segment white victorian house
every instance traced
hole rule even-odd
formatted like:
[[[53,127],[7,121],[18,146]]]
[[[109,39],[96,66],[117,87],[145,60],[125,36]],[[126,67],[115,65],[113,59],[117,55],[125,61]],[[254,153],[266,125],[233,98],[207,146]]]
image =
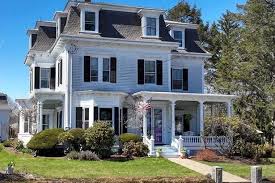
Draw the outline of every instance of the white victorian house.
[[[110,121],[117,135],[128,132],[142,133],[145,142],[150,148],[150,153],[153,154],[157,145],[165,145],[176,151],[182,147],[182,143],[188,149],[198,149],[202,147],[202,142],[200,136],[204,126],[204,103],[211,102],[226,103],[229,117],[231,113],[231,104],[235,96],[210,94],[204,93],[204,61],[212,55],[203,49],[199,42],[197,30],[198,25],[164,20],[165,10],[98,3],[87,0],[69,1],[63,11],[54,12],[53,21],[38,21],[34,29],[28,30],[29,42],[29,51],[26,57],[25,64],[30,69],[30,98],[37,101],[37,115],[35,125],[35,129],[23,126],[28,124],[22,115],[19,126],[27,130],[20,130],[19,139],[25,140],[30,138],[32,134],[50,128],[87,128],[92,126],[96,120]],[[130,95],[141,96],[145,100],[150,100],[150,108],[143,118],[143,128],[139,130],[131,129],[125,122],[130,111],[123,105],[125,98]],[[214,141],[213,137],[208,137],[209,144]]]

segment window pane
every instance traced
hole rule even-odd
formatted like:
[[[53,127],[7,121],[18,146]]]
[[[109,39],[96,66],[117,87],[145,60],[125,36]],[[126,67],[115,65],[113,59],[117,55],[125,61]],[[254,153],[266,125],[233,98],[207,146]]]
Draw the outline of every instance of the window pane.
[[[112,108],[101,108],[100,111],[100,120],[103,121],[112,121]]]
[[[42,127],[42,131],[43,130],[49,129],[49,115],[43,115]]]
[[[103,71],[103,82],[109,82],[110,74],[110,72],[108,71]]]
[[[155,68],[156,70],[155,65],[155,61],[145,61],[145,72],[155,72]]]
[[[146,19],[147,23],[147,27],[146,25],[147,31],[147,35],[150,36],[155,36],[156,34],[156,18],[152,18],[148,17]]]
[[[85,120],[88,120],[89,122],[89,108],[85,108]]]
[[[91,58],[91,81],[98,81],[98,58]]]
[[[183,74],[181,69],[173,69],[173,79],[176,80],[182,80]]]
[[[155,84],[155,74],[145,74],[145,83],[151,84]]]
[[[182,47],[183,44],[182,39],[182,31],[174,31],[174,38],[176,41],[180,43],[180,47]]]
[[[85,12],[85,30],[90,31],[95,31],[95,13],[93,12]]]
[[[49,88],[50,78],[50,69],[48,68],[41,68],[41,88]]]
[[[110,59],[108,58],[104,58],[103,61],[103,82],[109,82],[110,80]]]

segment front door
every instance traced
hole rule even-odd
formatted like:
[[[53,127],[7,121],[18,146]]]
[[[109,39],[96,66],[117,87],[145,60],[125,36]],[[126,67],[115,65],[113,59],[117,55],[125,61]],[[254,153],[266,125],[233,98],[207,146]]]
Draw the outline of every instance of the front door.
[[[163,120],[162,109],[154,109],[154,133],[155,143],[158,144],[162,144],[163,142]]]

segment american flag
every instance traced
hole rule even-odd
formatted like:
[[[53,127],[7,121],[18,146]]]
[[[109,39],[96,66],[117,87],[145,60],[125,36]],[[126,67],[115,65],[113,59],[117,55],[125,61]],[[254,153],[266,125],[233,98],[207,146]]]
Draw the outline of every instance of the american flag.
[[[147,101],[148,102],[142,101],[138,102],[137,107],[137,111],[141,113],[143,113],[149,110],[150,108],[151,110],[151,104],[152,98]]]

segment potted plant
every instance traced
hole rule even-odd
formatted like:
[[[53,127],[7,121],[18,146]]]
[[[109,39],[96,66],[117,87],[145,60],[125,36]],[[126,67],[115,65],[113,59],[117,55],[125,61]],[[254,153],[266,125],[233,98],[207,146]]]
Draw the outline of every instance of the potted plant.
[[[14,173],[14,170],[15,164],[12,160],[11,162],[9,162],[6,172],[6,173],[10,175]]]
[[[180,158],[183,159],[187,158],[187,149],[185,148],[184,147],[181,151]]]
[[[156,157],[159,157],[157,158],[161,157],[162,149],[163,148],[158,148],[156,152]]]

